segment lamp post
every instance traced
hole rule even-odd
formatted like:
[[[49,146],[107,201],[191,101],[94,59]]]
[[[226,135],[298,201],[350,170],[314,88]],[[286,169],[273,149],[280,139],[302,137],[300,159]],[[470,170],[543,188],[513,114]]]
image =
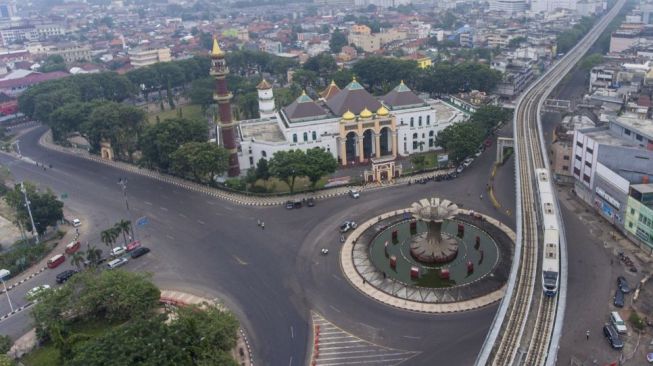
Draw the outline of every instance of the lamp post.
[[[121,177],[123,178],[119,178],[118,183],[122,189],[123,195],[125,201],[126,209],[130,223],[132,233],[134,237],[134,241],[138,240],[137,237],[134,224],[129,206],[126,192],[127,186],[127,178]]]
[[[14,309],[10,299],[6,285],[4,281],[4,278],[10,275],[10,271],[5,269],[0,269],[0,281],[2,282],[9,304],[12,314],[14,311]]]
[[[31,210],[30,203],[29,198],[28,200],[27,192],[25,187],[24,182],[21,182],[21,190],[24,196],[25,202],[25,204],[27,208],[30,219],[30,220],[32,227],[32,232],[35,238],[35,242],[38,244],[39,243],[39,239],[38,232],[36,228]]]

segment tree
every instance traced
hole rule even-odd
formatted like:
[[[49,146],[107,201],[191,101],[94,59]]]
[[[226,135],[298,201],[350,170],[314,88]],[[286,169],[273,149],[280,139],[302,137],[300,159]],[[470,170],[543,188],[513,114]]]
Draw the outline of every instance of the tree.
[[[291,193],[294,192],[295,179],[299,176],[303,176],[306,169],[305,166],[305,155],[302,150],[296,149],[298,150],[279,151],[274,153],[273,157],[270,159],[269,166],[270,174],[275,177],[287,183]]]
[[[411,157],[411,162],[413,165],[416,171],[420,171],[424,169],[426,165],[426,156],[422,155],[418,155]]]
[[[215,81],[211,77],[207,77],[193,81],[189,90],[188,95],[191,100],[192,105],[193,104],[201,105],[202,111],[206,111],[210,105],[214,103],[213,99],[213,95],[214,85]]]
[[[393,87],[403,80],[407,83],[412,83],[418,74],[417,62],[410,60],[405,60],[393,59],[376,56],[372,56],[364,59],[354,64],[353,71],[357,78],[364,83],[369,85],[374,90],[384,92],[387,86]]]
[[[30,202],[30,207],[35,225],[35,230],[39,235],[43,235],[49,226],[56,226],[63,218],[63,202],[57,199],[53,192],[49,189],[44,192],[37,192],[35,186],[28,182],[24,182],[24,185],[28,199]],[[17,220],[30,231],[33,231],[31,222],[27,208],[24,204],[24,196],[20,184],[17,184],[13,190],[9,190],[5,196],[6,202],[17,211]]]
[[[181,176],[190,176],[195,180],[202,183],[213,183],[215,175],[221,175],[228,169],[229,165],[228,161],[229,157],[229,153],[223,148],[214,143],[204,142],[189,142],[178,148],[171,156],[173,172]]]
[[[50,55],[43,61],[39,71],[44,73],[56,71],[67,71],[67,67],[65,62],[62,56],[58,55]]]
[[[261,157],[257,163],[255,172],[257,179],[259,179],[266,180],[270,178],[269,166],[267,160]]]
[[[124,244],[127,245],[127,236],[128,234],[131,238],[132,237],[132,233],[131,231],[132,225],[130,220],[126,220],[122,219],[114,225],[114,228],[123,236]]]
[[[113,251],[113,244],[115,244],[116,240],[120,234],[116,229],[115,227],[111,227],[113,228],[106,229],[100,232],[100,240]]]
[[[581,61],[579,66],[582,70],[589,71],[594,67],[600,65],[603,61],[603,55],[599,53],[594,53],[584,57]]]
[[[482,128],[477,123],[461,122],[449,126],[439,133],[436,138],[436,144],[444,148],[448,152],[449,160],[458,163],[474,153],[483,140],[484,136]]]
[[[315,73],[319,78],[325,78],[334,73],[338,68],[337,64],[334,58],[328,52],[324,52],[316,56],[311,57],[306,61],[302,67],[305,70],[309,70]]]
[[[79,269],[81,269],[85,259],[84,252],[82,251],[78,251],[70,255],[70,259],[71,263]]]
[[[9,336],[5,335],[0,335],[0,354],[6,354],[10,349],[13,344],[13,342]]]
[[[337,28],[332,34],[329,42],[329,46],[332,53],[336,53],[336,54],[341,52],[343,46],[346,46],[348,43],[347,37],[339,30]]]
[[[158,123],[146,126],[139,140],[139,145],[145,162],[166,171],[170,170],[171,160],[171,156],[181,145],[191,142],[204,142],[208,140],[208,129],[206,121],[181,118],[166,119]]]
[[[86,251],[86,259],[89,263],[89,266],[94,267],[96,266],[98,261],[101,259],[102,251],[99,249],[93,246],[89,246]]]
[[[116,155],[128,161],[132,161],[132,155],[137,149],[138,139],[145,125],[145,112],[137,107],[111,102],[105,102],[95,108],[86,121],[82,124],[81,129],[82,134],[87,138],[93,151],[99,151],[100,143],[103,139],[110,141]]]
[[[471,117],[470,121],[476,124],[481,127],[485,134],[489,133],[492,129],[498,125],[499,123],[508,121],[512,119],[512,111],[508,109],[502,107],[496,106],[484,106],[476,110],[476,111]]]
[[[328,152],[320,148],[314,148],[306,151],[305,155],[304,174],[310,180],[312,188],[314,188],[319,180],[325,175],[334,173],[338,166],[336,159]]]

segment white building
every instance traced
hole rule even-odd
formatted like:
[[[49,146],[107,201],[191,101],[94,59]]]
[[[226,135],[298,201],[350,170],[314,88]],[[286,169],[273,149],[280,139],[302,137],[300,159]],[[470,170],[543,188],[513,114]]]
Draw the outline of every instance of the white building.
[[[366,163],[371,159],[387,156],[407,156],[413,153],[438,150],[434,140],[438,133],[447,126],[465,119],[464,113],[440,101],[420,98],[402,82],[387,94],[377,99],[370,94],[355,79],[342,90],[334,83],[321,93],[319,100],[314,100],[304,93],[289,105],[274,111],[273,89],[265,80],[258,85],[260,119],[239,121],[238,132],[240,140],[239,161],[241,168],[246,169],[254,166],[261,158],[268,159],[276,152],[292,149],[308,149],[318,147],[328,151],[343,165]]]
[[[522,13],[526,11],[528,6],[525,0],[492,0],[489,2],[490,6],[489,7],[490,11],[494,11],[503,12],[511,14],[515,14]]]

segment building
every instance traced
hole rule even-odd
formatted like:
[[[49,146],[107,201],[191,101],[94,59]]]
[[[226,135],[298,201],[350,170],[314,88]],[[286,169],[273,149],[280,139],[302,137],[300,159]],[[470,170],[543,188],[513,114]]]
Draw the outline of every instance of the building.
[[[494,11],[507,13],[512,14],[517,14],[522,13],[526,11],[528,7],[526,1],[522,0],[492,0],[489,2],[490,6],[489,7],[490,11]]]
[[[58,44],[55,46],[50,48],[46,53],[48,56],[53,55],[58,55],[62,57],[67,64],[71,64],[82,60],[86,61],[90,61],[92,59],[91,50],[90,46],[81,44],[73,43],[66,43],[64,44]]]
[[[0,1],[0,19],[9,19],[16,16],[17,13],[16,4],[15,0],[2,0],[4,1]]]
[[[170,49],[166,47],[162,48],[142,48],[131,50],[130,49],[128,53],[130,58],[130,62],[133,67],[136,68],[152,65],[161,62],[167,62],[171,61],[171,56]]]
[[[636,238],[653,251],[653,184],[649,183],[647,184],[641,184],[631,185],[629,190],[626,217],[625,230]]]
[[[54,71],[56,72],[44,73],[31,73],[24,77],[4,80],[0,80],[0,92],[5,94],[11,97],[15,97],[19,95],[28,88],[39,83],[50,80],[54,80],[69,76],[69,74],[61,71]]]
[[[262,115],[259,119],[240,121],[238,125],[240,144],[238,155],[240,166],[244,169],[252,167],[261,159],[269,159],[275,152],[296,149],[304,150],[317,147],[329,152],[343,165],[368,164],[372,159],[405,156],[418,152],[438,150],[435,139],[441,130],[454,123],[464,121],[466,114],[438,100],[426,100],[419,97],[402,82],[387,94],[376,99],[354,79],[342,90],[333,82],[315,99],[304,93],[289,105],[274,111],[274,116]],[[265,103],[266,98],[273,98],[273,89],[259,83],[259,103]],[[267,107],[260,105],[259,110],[266,111]],[[269,94],[262,94],[262,90],[269,90]]]
[[[367,52],[374,52],[379,50],[384,45],[394,41],[405,40],[408,34],[404,31],[393,29],[387,30],[389,31],[374,34],[360,33],[350,33],[348,37],[348,43],[353,44]]]

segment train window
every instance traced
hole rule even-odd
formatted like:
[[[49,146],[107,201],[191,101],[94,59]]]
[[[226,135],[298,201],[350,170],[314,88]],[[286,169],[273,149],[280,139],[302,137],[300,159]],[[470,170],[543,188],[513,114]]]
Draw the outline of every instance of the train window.
[[[590,176],[589,176],[586,174],[583,175],[583,179],[586,183],[590,183]]]

